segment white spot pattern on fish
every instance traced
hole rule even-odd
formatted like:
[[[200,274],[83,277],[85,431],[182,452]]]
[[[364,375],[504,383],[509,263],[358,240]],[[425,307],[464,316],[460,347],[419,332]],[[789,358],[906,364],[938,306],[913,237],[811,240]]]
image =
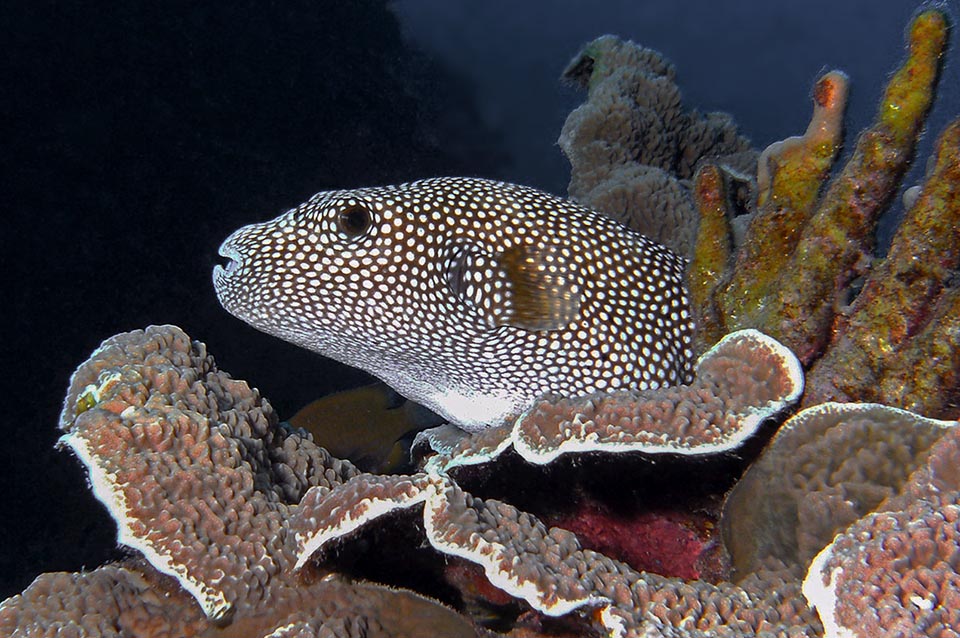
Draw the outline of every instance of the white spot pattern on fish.
[[[684,259],[601,214],[528,187],[474,178],[436,178],[395,186],[324,192],[272,221],[245,226],[223,241],[219,254],[230,259],[226,267],[216,266],[213,277],[218,298],[226,310],[261,330],[373,374],[410,399],[423,404],[466,430],[475,430],[503,423],[549,392],[572,397],[600,390],[656,387],[688,381],[692,362],[692,319],[683,282]]]

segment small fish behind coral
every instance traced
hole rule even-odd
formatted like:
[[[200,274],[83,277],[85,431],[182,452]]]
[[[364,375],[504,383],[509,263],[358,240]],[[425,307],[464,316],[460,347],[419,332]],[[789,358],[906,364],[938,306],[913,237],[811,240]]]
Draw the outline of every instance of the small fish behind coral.
[[[440,425],[443,420],[422,406],[405,400],[383,383],[372,384],[322,397],[304,406],[287,421],[290,426],[308,431],[316,444],[324,448],[336,457],[348,459],[363,470],[376,473],[397,472],[408,462],[413,433],[426,428]]]

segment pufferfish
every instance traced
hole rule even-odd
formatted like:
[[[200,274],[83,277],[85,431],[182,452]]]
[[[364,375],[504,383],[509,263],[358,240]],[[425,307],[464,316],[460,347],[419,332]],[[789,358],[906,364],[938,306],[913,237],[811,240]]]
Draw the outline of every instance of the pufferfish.
[[[477,178],[433,178],[400,185],[322,192],[273,220],[241,227],[225,240],[218,251],[229,263],[214,268],[213,281],[220,303],[229,312],[258,329],[370,373],[400,393],[469,432],[500,425],[518,416],[543,395],[579,396],[597,391],[652,388],[689,381],[692,357],[692,316],[683,282],[685,259],[601,213],[528,187]]]

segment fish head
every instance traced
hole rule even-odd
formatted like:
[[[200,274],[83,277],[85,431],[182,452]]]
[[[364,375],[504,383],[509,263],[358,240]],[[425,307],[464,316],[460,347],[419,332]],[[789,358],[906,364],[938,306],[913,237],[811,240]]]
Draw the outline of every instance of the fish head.
[[[299,206],[270,221],[248,225],[236,230],[221,245],[218,253],[229,261],[214,268],[213,283],[220,302],[227,311],[261,330],[314,351],[354,364],[357,357],[369,356],[381,341],[385,348],[398,347],[413,322],[420,324],[424,320],[416,316],[416,309],[430,303],[437,311],[444,311],[442,295],[436,294],[445,286],[440,258],[442,229],[439,215],[428,224],[432,211],[428,207],[401,197],[392,187],[320,192]]]

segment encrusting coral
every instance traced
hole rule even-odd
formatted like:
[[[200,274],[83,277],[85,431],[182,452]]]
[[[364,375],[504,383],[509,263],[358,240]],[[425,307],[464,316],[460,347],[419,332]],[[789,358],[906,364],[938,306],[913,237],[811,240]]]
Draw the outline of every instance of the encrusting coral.
[[[0,634],[15,636],[368,636],[770,636],[943,636],[960,634],[960,425],[865,401],[878,401],[945,419],[956,414],[960,372],[960,296],[953,280],[958,263],[960,121],[944,131],[924,182],[884,259],[875,258],[850,309],[838,310],[836,300],[872,258],[872,225],[901,178],[931,100],[948,27],[942,11],[919,12],[910,27],[908,59],[890,81],[876,122],[861,138],[846,168],[824,188],[838,149],[847,78],[833,71],[816,82],[814,116],[806,134],[769,147],[760,157],[755,213],[741,230],[747,167],[733,167],[744,146],[727,120],[682,113],[671,68],[659,55],[607,37],[590,44],[566,72],[590,90],[589,103],[572,115],[561,141],[575,169],[570,193],[597,206],[606,198],[628,209],[656,179],[680,194],[692,172],[700,223],[695,240],[688,218],[664,237],[694,251],[688,282],[700,324],[701,356],[692,383],[637,392],[544,398],[514,422],[468,435],[452,427],[434,429],[414,443],[420,470],[404,475],[366,473],[317,446],[308,433],[284,426],[254,389],[218,370],[202,345],[170,325],[109,338],[74,375],[62,413],[63,442],[87,466],[93,491],[118,523],[118,540],[135,555],[85,573],[40,575],[23,593],[0,603]],[[636,507],[662,528],[682,534],[687,523],[714,529],[689,544],[684,560],[652,574],[612,548],[599,551],[590,529],[611,520],[625,537],[643,536]],[[785,422],[718,511],[720,499],[764,440],[762,428],[798,401],[804,385],[802,364],[807,367],[805,408]],[[676,492],[697,486],[703,493],[680,499],[668,517],[649,505],[680,475]],[[572,505],[561,511],[530,505],[560,484]],[[702,572],[689,566],[709,551],[715,562]],[[631,540],[656,550],[659,536]],[[593,492],[602,482],[607,501]]]
[[[569,616],[580,632],[604,632],[610,635],[695,635],[708,630],[719,636],[818,636],[820,624],[801,599],[799,577],[758,569],[733,584],[680,579],[636,571],[627,564],[582,547],[575,533],[545,526],[536,517],[500,500],[473,497],[445,475],[380,476],[362,473],[313,445],[309,437],[279,427],[270,406],[245,384],[219,371],[203,346],[173,326],[130,332],[107,340],[74,375],[62,415],[63,440],[88,467],[94,491],[118,522],[120,542],[143,555],[81,574],[46,574],[0,607],[0,626],[8,635],[73,635],[414,636],[426,631],[451,636],[491,635],[449,608],[414,593],[348,579],[316,562],[320,550],[326,553],[372,523],[391,520],[387,534],[398,528],[393,513],[423,507],[423,529],[430,544],[443,555],[480,566],[488,581],[545,616]],[[934,438],[960,429],[887,408],[866,406],[827,407],[804,411],[790,423],[827,423],[809,428],[788,424],[767,454],[778,468],[782,445],[806,469],[803,458],[813,458],[829,469],[832,457],[850,455],[836,444],[830,425],[854,431],[849,444],[862,450],[856,439],[862,428],[904,423],[897,448],[874,441],[878,456],[891,449],[917,450],[910,463],[878,465],[872,455],[861,459],[874,474],[840,469],[835,485],[851,476],[865,483],[901,485],[903,473],[919,467],[900,493],[877,506],[877,511],[924,522],[938,516],[947,530],[956,520],[955,492],[933,498],[923,518],[908,493],[929,491],[936,480],[956,481],[955,451]],[[701,361],[700,374],[731,368],[731,344],[740,357],[772,343],[751,333],[731,340]],[[934,559],[931,570],[919,576],[921,602],[934,595],[950,601],[950,571]],[[781,371],[766,375],[767,386],[795,400],[799,392],[790,373],[798,364],[788,361]],[[813,567],[835,579],[844,574],[826,561],[848,561],[857,548],[841,543]],[[851,517],[841,518],[840,528],[892,492],[842,485],[875,497]],[[707,405],[725,380],[721,374],[696,392]],[[823,587],[841,611],[855,602],[829,583]],[[781,351],[768,349],[757,368],[774,370]],[[915,608],[936,613],[943,627],[953,621],[940,607],[922,602]],[[801,435],[815,444],[805,456],[791,439]],[[742,531],[744,538],[763,538],[758,522]],[[753,391],[765,383],[762,375],[734,392]],[[772,400],[762,392],[748,399],[760,405]],[[837,417],[838,411],[864,415],[858,420]],[[769,476],[759,476],[759,486],[770,487]],[[551,635],[529,629],[522,636]],[[751,504],[766,497],[748,493]],[[763,460],[751,472],[763,472]]]
[[[476,636],[471,623],[446,607],[411,592],[351,582],[321,570],[295,573],[296,543],[287,526],[291,513],[307,488],[328,489],[359,473],[349,462],[336,460],[306,437],[281,429],[269,404],[245,383],[220,372],[200,342],[193,342],[179,328],[162,325],[109,338],[74,374],[61,416],[62,444],[72,449],[88,470],[93,491],[118,524],[118,543],[137,551],[144,557],[82,574],[45,574],[23,592],[0,605],[0,633],[9,636],[155,636],[232,635],[224,626],[242,636],[265,636],[283,626],[291,636],[418,636],[423,631],[460,636]]]
[[[465,436],[454,449],[429,459],[426,473],[410,476],[359,475],[331,491],[321,489],[308,491],[293,522],[301,549],[298,566],[306,565],[315,552],[389,514],[421,506],[427,540],[437,551],[481,565],[489,581],[547,616],[567,614],[584,607],[602,607],[595,619],[607,630],[661,623],[641,610],[640,597],[676,587],[676,582],[657,577],[645,578],[625,564],[590,550],[583,550],[575,534],[558,528],[548,529],[533,516],[501,501],[478,499],[460,489],[446,474],[457,467],[492,462],[510,445],[528,462],[547,465],[561,454],[590,451],[696,455],[716,454],[739,444],[746,435],[798,398],[802,388],[798,362],[775,342],[752,330],[725,338],[698,362],[695,381],[689,386],[555,402],[545,401],[517,420],[516,426],[499,439],[492,439],[489,432]],[[777,622],[780,617],[766,607],[771,601],[745,596],[751,601],[743,605],[743,616],[732,610],[723,622],[739,624],[742,631],[757,631],[756,621]],[[723,599],[731,592],[704,584],[676,594],[689,609],[687,615],[693,614],[699,597]],[[722,625],[716,610],[707,605],[697,622],[705,626]]]
[[[772,565],[783,565],[798,575],[804,571],[816,554],[842,530],[871,512],[899,491],[913,472],[925,464],[930,450],[956,422],[927,419],[910,412],[876,404],[852,403],[826,403],[799,412],[781,426],[765,451],[738,482],[726,499],[723,515],[723,534],[738,581]]]
[[[673,626],[715,631],[717,636],[756,635],[777,626],[783,631],[798,631],[817,625],[812,614],[797,602],[799,582],[777,588],[745,589],[726,583],[715,586],[699,580],[689,582],[636,571],[625,564],[581,547],[576,535],[558,527],[548,528],[533,516],[501,501],[475,498],[445,477],[425,474],[415,477],[357,476],[326,499],[350,492],[349,502],[364,505],[345,515],[327,502],[305,498],[295,523],[302,548],[299,564],[306,565],[315,553],[356,530],[359,524],[367,524],[399,510],[422,506],[425,535],[432,546],[443,554],[480,565],[490,582],[550,617],[586,610],[582,620],[613,635],[646,635]]]
[[[804,595],[817,610],[828,636],[926,635],[933,636],[957,635],[960,630],[960,429],[955,421],[945,429],[938,441],[919,455],[923,460],[903,485],[876,507],[874,512],[858,520],[841,532],[813,559],[803,586]]]
[[[781,619],[770,595],[754,592],[742,604],[740,590],[659,577],[643,577],[626,565],[581,547],[572,532],[546,529],[536,518],[506,503],[474,498],[444,475],[430,472],[409,477],[366,475],[314,445],[309,437],[280,427],[271,409],[248,385],[219,371],[201,343],[192,341],[178,328],[166,326],[123,334],[107,340],[75,374],[62,412],[63,444],[73,450],[89,470],[93,490],[117,522],[119,543],[138,551],[144,558],[77,575],[45,575],[0,608],[0,626],[12,635],[27,635],[41,627],[88,623],[92,635],[111,635],[106,625],[151,635],[201,635],[217,627],[261,636],[297,623],[299,636],[319,636],[347,616],[362,624],[362,631],[336,635],[403,636],[418,631],[446,631],[445,635],[475,635],[480,630],[448,608],[413,593],[349,581],[311,561],[315,549],[393,511],[425,504],[425,525],[430,542],[441,551],[483,565],[493,584],[547,615],[569,614],[586,606],[581,623],[605,628],[657,626],[676,611],[656,606],[644,612],[644,599],[679,598],[692,610],[703,606],[701,625],[712,626],[736,621],[743,630]],[[647,401],[709,407],[718,396],[731,403],[730,413],[712,408],[704,414],[723,424],[743,420],[751,428],[799,396],[798,365],[789,353],[761,335],[749,331],[725,341],[699,364],[700,385],[688,394],[650,391]],[[416,619],[394,613],[396,608],[417,609]],[[708,437],[702,442],[707,450],[725,448]],[[804,612],[799,608],[790,622],[800,622]],[[157,601],[144,610],[140,599]]]
[[[734,488],[723,508],[724,543],[730,548],[737,583],[764,582],[773,574],[780,579],[804,577],[803,593],[824,624],[825,636],[956,636],[960,628],[960,429],[957,421],[938,421],[882,405],[826,403],[802,411],[783,424],[767,449]]]
[[[434,448],[440,453],[427,461],[427,470],[445,473],[454,467],[488,462],[511,447],[527,462],[538,465],[549,464],[563,454],[590,452],[699,455],[714,454],[736,448],[764,422],[795,402],[802,391],[802,372],[794,356],[775,341],[756,331],[748,330],[728,335],[698,360],[693,383],[650,390],[597,393],[577,398],[545,398],[519,417],[514,424],[473,436],[450,427],[442,431],[445,440]],[[435,433],[427,432],[423,438],[430,442]]]

